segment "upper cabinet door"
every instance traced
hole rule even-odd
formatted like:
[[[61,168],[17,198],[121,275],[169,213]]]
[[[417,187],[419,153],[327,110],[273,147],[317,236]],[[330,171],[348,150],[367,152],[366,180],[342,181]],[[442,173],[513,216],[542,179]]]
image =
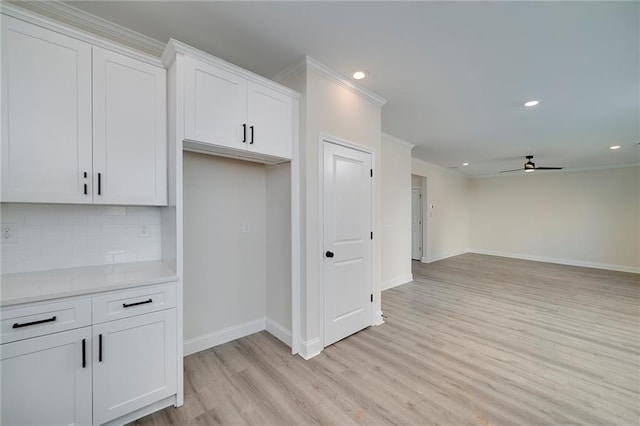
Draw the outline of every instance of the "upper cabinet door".
[[[8,202],[91,203],[91,170],[92,166],[91,123],[91,45],[49,30],[2,15],[2,67],[1,98],[2,120],[2,191],[0,201]]]
[[[117,53],[93,47],[93,146],[94,152],[93,173],[94,191],[93,199],[96,204],[167,205],[166,87],[166,73],[163,69]]]
[[[291,97],[265,86],[250,82],[248,90],[248,98],[249,108],[248,121],[250,126],[249,133],[249,150],[260,153],[288,159],[292,159],[293,133],[293,101]]]
[[[247,82],[245,78],[210,65],[198,61],[189,57],[185,57],[185,139],[238,149],[246,150],[247,140],[249,130],[247,122]]]

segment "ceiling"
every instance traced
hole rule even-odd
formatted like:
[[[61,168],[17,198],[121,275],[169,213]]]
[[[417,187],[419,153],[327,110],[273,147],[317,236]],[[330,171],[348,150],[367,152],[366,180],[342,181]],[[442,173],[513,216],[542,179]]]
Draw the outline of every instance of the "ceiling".
[[[534,154],[537,166],[565,166],[567,170],[640,164],[640,2],[298,2],[72,1],[71,5],[163,42],[171,37],[269,78],[308,55],[349,77],[357,69],[365,69],[370,75],[359,84],[389,100],[382,112],[382,131],[415,144],[413,156],[472,176],[495,175],[499,170],[521,168],[526,154]],[[535,99],[542,100],[538,107],[524,108],[523,102]],[[612,145],[623,146],[615,152],[607,148]]]

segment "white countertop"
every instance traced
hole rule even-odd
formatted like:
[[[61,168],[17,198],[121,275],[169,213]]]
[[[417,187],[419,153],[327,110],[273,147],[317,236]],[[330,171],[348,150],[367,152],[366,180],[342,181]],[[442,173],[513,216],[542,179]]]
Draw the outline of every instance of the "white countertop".
[[[146,285],[177,281],[176,272],[161,261],[148,261],[65,269],[0,275],[0,306],[5,306],[94,293]]]

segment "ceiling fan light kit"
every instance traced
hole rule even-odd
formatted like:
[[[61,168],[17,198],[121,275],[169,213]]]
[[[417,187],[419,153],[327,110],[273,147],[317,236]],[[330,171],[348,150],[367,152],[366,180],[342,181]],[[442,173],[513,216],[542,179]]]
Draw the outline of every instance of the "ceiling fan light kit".
[[[537,170],[559,170],[564,168],[562,167],[536,167],[535,163],[532,160],[534,155],[527,155],[525,157],[527,161],[524,164],[523,168],[510,170],[504,170],[499,173],[513,172],[518,171],[523,171],[527,173],[533,172]]]

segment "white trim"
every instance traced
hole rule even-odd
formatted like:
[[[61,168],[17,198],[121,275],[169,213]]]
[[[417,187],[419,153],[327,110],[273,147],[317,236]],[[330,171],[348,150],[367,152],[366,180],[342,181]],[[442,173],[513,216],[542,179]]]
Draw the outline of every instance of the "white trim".
[[[406,274],[395,278],[384,281],[382,285],[382,291],[390,289],[397,286],[411,282],[413,279],[413,274]]]
[[[233,326],[208,334],[189,339],[184,341],[184,357],[197,352],[253,334],[265,330],[266,317],[260,319]]]
[[[487,255],[511,258],[533,261],[551,263],[565,265],[591,268],[608,270],[626,272],[640,274],[640,267],[636,267],[620,265],[600,263],[571,259],[567,259],[548,257],[530,255],[497,251],[477,249],[470,249],[466,252],[477,254]]]
[[[349,78],[308,56],[305,56],[300,62],[296,63],[274,76],[272,80],[281,81],[287,78],[297,75],[305,70],[314,72],[318,75],[325,78],[373,103],[374,104],[381,107],[387,102],[387,100],[369,90],[355,84]]]
[[[274,321],[269,318],[266,318],[265,323],[265,330],[273,336],[288,346],[291,347],[292,336],[290,331],[280,324]]]
[[[384,324],[384,319],[383,314],[381,310],[378,310],[375,314],[374,318],[375,318],[374,322],[373,322],[372,326],[378,326]]]
[[[155,66],[164,67],[157,54],[162,51],[164,44],[110,22],[94,16],[59,1],[49,1],[45,2],[29,1],[31,2],[10,3],[4,2],[0,3],[0,11],[4,14],[88,43],[112,51],[143,61]],[[23,7],[16,6],[23,5],[28,6],[29,10]]]
[[[293,123],[293,146],[292,159],[290,165],[291,195],[291,295],[291,352],[293,356],[300,351],[301,319],[301,296],[302,270],[301,262],[302,256],[301,202],[300,189],[300,169],[299,140],[299,101],[294,99],[294,105],[293,112],[294,116]]]
[[[318,355],[322,352],[323,348],[320,338],[318,337],[308,341],[301,340],[299,356],[300,355],[303,359],[308,360]]]
[[[398,144],[410,148],[408,149],[412,149],[416,146],[415,145],[398,138],[389,134],[382,132],[382,139],[386,141]]]
[[[202,51],[192,47],[172,38],[169,41],[161,57],[163,63],[167,66],[174,60],[176,54],[181,53],[197,60],[240,76],[248,80],[267,87],[298,100],[301,96],[300,93],[268,79]]]
[[[451,257],[457,256],[463,254],[470,252],[467,248],[462,250],[458,250],[438,255],[431,257],[423,257],[421,260],[422,263],[430,263],[445,259]]]
[[[135,421],[147,415],[171,406],[174,405],[175,407],[175,395],[166,398],[129,413],[101,425],[104,426],[116,426],[125,425]]]
[[[280,82],[288,78],[293,77],[305,71],[306,67],[306,58],[303,59],[286,68],[282,71],[275,75],[272,79],[273,81]]]

